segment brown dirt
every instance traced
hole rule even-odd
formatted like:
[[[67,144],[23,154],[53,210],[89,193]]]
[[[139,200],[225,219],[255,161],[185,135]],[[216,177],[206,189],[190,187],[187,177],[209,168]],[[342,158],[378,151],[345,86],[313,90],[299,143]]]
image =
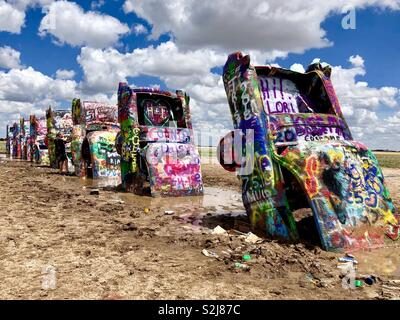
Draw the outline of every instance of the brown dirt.
[[[1,272],[0,299],[349,299],[391,298],[382,291],[382,283],[355,289],[343,289],[336,266],[338,254],[324,252],[316,246],[302,244],[290,245],[267,240],[259,244],[252,245],[245,242],[240,233],[230,229],[229,235],[214,235],[209,232],[218,224],[228,229],[246,225],[246,219],[241,216],[235,218],[228,214],[223,216],[215,214],[245,210],[240,206],[226,203],[221,208],[205,204],[200,200],[168,199],[159,202],[136,196],[101,190],[99,195],[90,195],[90,188],[75,177],[62,177],[52,169],[40,167],[24,162],[0,161],[0,266]],[[240,189],[236,177],[216,165],[203,165],[203,172],[206,190],[212,187],[213,192],[221,192],[221,202],[225,202],[222,195],[224,190],[232,190],[233,201],[237,201],[235,193]],[[387,182],[398,206],[400,170],[391,169],[386,171]],[[54,289],[47,289],[42,283],[47,276],[41,272],[46,268],[55,268],[57,282]],[[235,269],[233,265],[241,260],[243,254],[251,254],[250,271]],[[163,213],[170,208],[165,204],[181,203],[185,203],[170,216]],[[219,258],[206,257],[202,253],[203,248],[218,254]],[[199,216],[195,211],[201,207],[204,214]]]

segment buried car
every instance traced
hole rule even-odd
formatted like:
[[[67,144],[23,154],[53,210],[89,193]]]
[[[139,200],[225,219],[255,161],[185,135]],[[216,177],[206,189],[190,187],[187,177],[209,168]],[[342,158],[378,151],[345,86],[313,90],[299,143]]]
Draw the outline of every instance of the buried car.
[[[324,249],[334,251],[379,247],[383,245],[385,232],[392,239],[399,238],[399,223],[396,211],[384,182],[382,171],[374,154],[364,145],[354,140],[343,115],[331,81],[331,68],[318,63],[310,65],[304,74],[270,66],[251,66],[249,57],[238,52],[229,56],[223,70],[223,79],[235,129],[221,140],[218,150],[221,165],[227,170],[236,171],[242,182],[242,192],[243,202],[254,229],[261,229],[270,237],[290,241],[299,241],[299,229],[293,214],[296,209],[307,207],[311,208],[319,238]]]
[[[71,161],[72,157],[70,139],[71,141],[72,129],[73,125],[71,112],[66,110],[53,110],[50,108],[46,111],[47,129],[47,135],[48,153],[50,166],[53,168],[58,168],[56,153],[55,139],[58,133],[62,134],[67,142],[66,145],[66,150],[68,162],[68,171],[71,172],[73,171],[73,166]]]
[[[73,125],[72,144],[73,162],[75,166],[75,175],[82,177],[88,177],[98,180],[98,186],[105,187],[112,187],[120,184],[120,155],[116,152],[115,142],[119,127],[117,120],[117,106],[98,102],[82,101],[75,99],[72,102]]]
[[[130,88],[126,83],[120,83],[118,93],[118,118],[121,128],[117,143],[118,151],[121,155],[121,168],[122,186],[124,190],[138,194],[149,193],[153,196],[175,196],[198,195],[203,194],[203,188],[200,164],[200,158],[194,143],[193,133],[189,105],[189,97],[182,91],[171,92],[150,88]]]
[[[37,117],[36,115],[30,115],[30,134],[31,156],[31,161],[43,165],[50,165],[47,142],[47,121],[45,116],[41,117]]]

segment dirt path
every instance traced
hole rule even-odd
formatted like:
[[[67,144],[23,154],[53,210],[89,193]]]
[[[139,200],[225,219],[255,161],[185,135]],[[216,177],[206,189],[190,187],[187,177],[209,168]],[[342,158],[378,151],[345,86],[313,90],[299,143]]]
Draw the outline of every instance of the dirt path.
[[[323,252],[317,247],[307,247],[303,244],[283,245],[270,241],[254,245],[247,243],[239,233],[232,232],[228,235],[213,235],[210,231],[219,224],[228,229],[246,225],[240,198],[238,180],[218,166],[208,165],[203,167],[206,190],[205,197],[174,199],[153,199],[109,191],[100,191],[100,195],[90,195],[90,189],[76,177],[61,177],[53,169],[38,167],[25,162],[14,162],[0,160],[0,299],[228,299],[351,299],[383,298],[381,284],[351,290],[342,288],[336,264],[337,254]],[[387,172],[387,180],[398,205],[398,196],[400,171],[392,169]],[[251,254],[250,271],[235,269],[234,263],[240,261],[244,254]],[[218,259],[204,256],[201,252],[204,248],[219,255]],[[166,215],[163,210],[173,209],[174,214]]]

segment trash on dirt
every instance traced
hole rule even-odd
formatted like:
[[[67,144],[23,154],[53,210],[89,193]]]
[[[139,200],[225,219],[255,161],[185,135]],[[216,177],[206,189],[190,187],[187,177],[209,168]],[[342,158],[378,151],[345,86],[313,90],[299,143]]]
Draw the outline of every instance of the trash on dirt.
[[[218,225],[218,226],[213,229],[211,233],[214,234],[220,235],[223,234],[227,234],[227,231],[225,229]]]
[[[363,285],[361,280],[355,280],[355,284],[354,282],[355,286],[356,287],[362,287],[362,285]]]
[[[342,263],[349,262],[350,262],[357,265],[358,263],[358,261],[353,258],[355,257],[351,257],[345,256],[346,257],[338,258],[339,263],[340,262],[344,262]]]
[[[205,249],[203,249],[202,252],[202,254],[208,257],[216,258],[220,258],[219,257],[216,253],[209,251]]]
[[[338,269],[340,269],[342,275],[345,275],[349,273],[349,270],[353,270],[356,269],[356,266],[354,266],[353,262],[349,261],[350,262],[340,262],[337,266]]]
[[[242,259],[244,260],[242,261],[246,261],[246,262],[251,260],[251,256],[249,255],[243,255]]]
[[[365,275],[359,274],[357,278],[357,279],[362,280],[367,284],[370,285],[372,285],[378,281],[378,277],[374,275]]]
[[[248,233],[247,234],[245,240],[247,242],[253,244],[259,243],[263,241],[263,239],[262,239],[256,235],[251,232],[250,232]]]
[[[170,215],[174,214],[174,211],[170,210],[165,210],[164,213],[166,215]]]
[[[237,269],[241,269],[247,271],[251,270],[250,269],[250,266],[247,265],[242,263],[236,262],[234,266],[236,270]]]
[[[91,189],[90,194],[91,195],[99,195],[99,190],[97,189]]]
[[[148,208],[144,208],[144,211],[146,214],[150,212],[150,209]]]

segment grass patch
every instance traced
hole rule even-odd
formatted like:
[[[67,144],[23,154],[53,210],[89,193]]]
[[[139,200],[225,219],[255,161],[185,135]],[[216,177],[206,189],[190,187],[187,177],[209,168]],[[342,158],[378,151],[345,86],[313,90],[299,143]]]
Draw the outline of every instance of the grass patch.
[[[0,141],[0,153],[6,153],[6,141]]]
[[[376,156],[381,167],[392,168],[400,168],[400,152],[373,152]]]

